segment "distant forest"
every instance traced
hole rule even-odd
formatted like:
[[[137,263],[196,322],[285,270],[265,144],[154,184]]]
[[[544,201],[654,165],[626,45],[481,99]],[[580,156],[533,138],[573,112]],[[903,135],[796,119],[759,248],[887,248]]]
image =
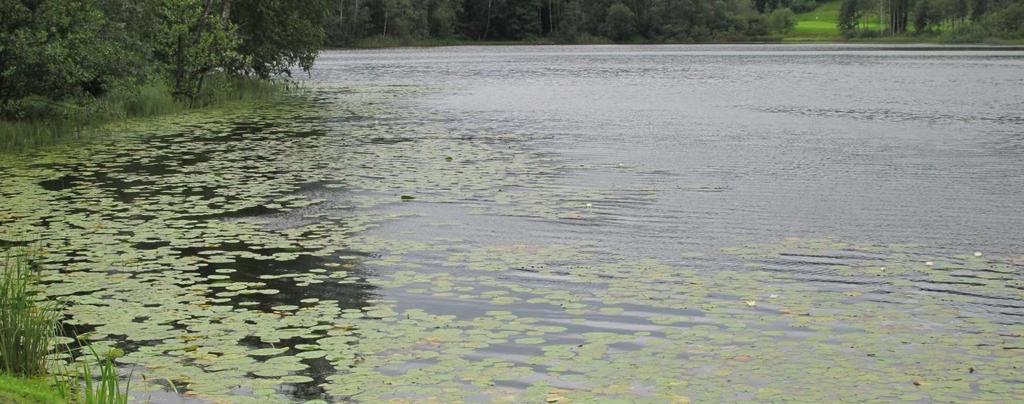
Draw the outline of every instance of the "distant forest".
[[[464,40],[495,41],[515,41],[545,39],[558,42],[645,41],[686,42],[720,40],[735,40],[769,36],[774,33],[783,33],[795,24],[794,13],[812,8],[816,5],[814,0],[518,0],[334,0],[327,38],[330,46],[353,45],[366,38],[435,39],[457,38]]]
[[[949,34],[950,39],[966,42],[980,41],[989,38],[1024,38],[1024,1],[1020,0],[843,0],[838,23],[839,30],[847,36],[899,35],[909,33],[912,27],[915,34],[935,33],[943,31]],[[866,14],[881,16],[884,23],[881,30],[862,27],[861,22]]]
[[[816,0],[79,0],[0,0],[0,121],[88,121],[103,117],[143,116],[176,109],[180,103],[192,107],[264,92],[263,84],[273,77],[290,74],[296,69],[309,70],[322,47],[377,46],[514,41],[550,43],[676,43],[781,39],[806,12],[820,7]],[[828,27],[837,26],[847,36],[938,34],[947,39],[976,42],[993,38],[1024,38],[1024,0],[844,0],[838,16],[815,21]]]
[[[812,10],[818,6],[817,0],[331,0],[327,31],[327,45],[337,47],[388,41],[408,42],[427,39],[450,39],[488,41],[543,40],[553,42],[694,42],[751,40],[783,35],[795,25],[794,14]],[[927,33],[942,29],[965,39],[977,41],[987,38],[1024,38],[1024,0],[844,0],[841,17],[837,24],[845,36],[902,35],[914,28],[914,33]],[[866,14],[880,15],[884,21],[882,29],[869,30],[860,24]]]

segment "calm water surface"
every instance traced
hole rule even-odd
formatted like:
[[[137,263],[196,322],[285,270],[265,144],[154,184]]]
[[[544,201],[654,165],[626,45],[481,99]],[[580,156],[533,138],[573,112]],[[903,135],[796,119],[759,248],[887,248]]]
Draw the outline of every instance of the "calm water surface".
[[[952,253],[979,250],[1017,254],[1024,239],[1022,153],[1024,149],[1024,60],[1019,52],[930,50],[839,46],[741,46],[545,47],[449,48],[326,53],[312,78],[316,82],[430,86],[438,90],[426,98],[411,101],[411,106],[435,113],[449,130],[511,133],[537,152],[553,154],[564,165],[558,173],[566,185],[621,190],[622,197],[602,215],[601,230],[561,228],[552,236],[590,239],[628,248],[640,256],[675,257],[680,248],[721,247],[743,239],[771,240],[786,236],[825,236],[882,242],[922,242]],[[516,231],[536,231],[534,225]]]
[[[248,109],[204,112],[125,126],[105,140],[4,160],[0,239],[33,239],[47,251],[47,293],[69,301],[69,323],[102,346],[119,346],[130,353],[119,361],[148,378],[135,395],[157,401],[271,401],[336,400],[539,401],[623,399],[654,402],[807,400],[1024,401],[1024,250],[1024,51],[998,48],[738,45],[696,46],[471,47],[324,52],[297,100]],[[166,394],[170,381],[188,398]]]

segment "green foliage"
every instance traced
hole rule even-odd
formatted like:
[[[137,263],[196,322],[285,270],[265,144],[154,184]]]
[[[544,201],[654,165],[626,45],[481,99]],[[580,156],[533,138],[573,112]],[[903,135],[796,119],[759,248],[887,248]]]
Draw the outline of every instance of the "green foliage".
[[[994,36],[1006,38],[1024,38],[1024,2],[1018,2],[1002,9],[989,13],[983,20],[982,26],[986,27],[988,32]]]
[[[538,41],[545,38],[549,41],[567,43],[646,42],[688,42],[766,39],[776,34],[792,32],[796,26],[796,13],[818,8],[818,0],[657,0],[635,1],[603,0],[330,0],[326,40],[331,46],[392,46],[429,43],[438,39],[453,39],[457,41]],[[831,32],[835,30],[833,21],[826,24]]]
[[[815,0],[794,0],[789,8],[794,12],[799,13],[808,12],[813,10],[818,7],[818,2]]]
[[[57,392],[48,379],[42,378],[18,378],[0,374],[0,402],[8,404],[56,404],[68,402],[65,397]]]
[[[329,0],[270,0],[248,1],[232,6],[233,0],[222,0],[221,15],[230,18],[230,22],[222,21],[215,27],[211,27],[213,32],[220,32],[230,37],[231,28],[237,29],[237,51],[245,57],[216,61],[223,65],[234,61],[236,70],[245,75],[252,75],[265,79],[278,74],[291,74],[291,66],[298,66],[306,71],[310,69],[324,42],[329,15],[330,4]],[[222,43],[233,49],[235,44],[226,41]]]
[[[137,0],[129,2],[118,0],[0,0],[0,149],[47,143],[77,132],[81,126],[116,119],[173,112],[226,100],[259,98],[279,89],[272,83],[256,85],[248,78],[268,79],[277,75],[290,75],[293,65],[309,71],[324,41],[332,1],[326,0]],[[452,32],[454,9],[450,0],[434,20],[448,22],[445,32]]]
[[[608,7],[605,20],[604,31],[610,38],[621,41],[629,38],[636,31],[636,16],[632,10],[622,3],[614,3]]]
[[[24,257],[18,256],[13,257],[7,256],[5,260],[0,280],[0,372],[12,375],[27,376],[40,376],[47,373],[47,356],[50,344],[56,335],[59,313],[52,305],[37,302],[32,287],[37,275]]]
[[[207,78],[207,84],[196,98],[197,105],[206,106],[234,102],[267,100],[283,92],[288,85],[284,82],[269,80],[264,80],[221,73],[212,75]]]
[[[62,120],[42,120],[40,121],[0,121],[0,151],[20,150],[28,148],[57,143],[65,139],[70,138],[77,133],[78,125]]]
[[[0,402],[21,403],[50,403],[65,402],[67,397],[80,396],[80,400],[72,400],[86,404],[127,404],[130,381],[121,389],[120,376],[110,354],[102,358],[91,348],[87,346],[96,363],[91,363],[87,354],[70,372],[60,361],[51,359],[55,346],[66,346],[57,342],[58,331],[60,327],[60,311],[51,303],[41,302],[35,291],[38,275],[34,267],[22,252],[6,256],[0,279]],[[51,373],[53,379],[43,381]]]
[[[862,38],[883,35],[901,35],[914,20],[916,6],[924,1],[930,2],[928,19],[935,32],[962,31],[974,21],[986,26],[992,21],[984,18],[990,8],[1001,10],[1020,4],[1021,0],[748,0],[655,0],[633,1],[607,0],[329,0],[326,42],[333,46],[393,46],[436,43],[438,39],[465,41],[536,41],[540,38],[562,43],[643,42],[691,42],[769,39],[785,33],[786,39],[835,40],[844,36]],[[1020,37],[1013,29],[985,30],[985,35],[1004,38]],[[999,22],[1014,25],[1009,18]],[[840,10],[846,13],[840,22]]]
[[[837,25],[841,33],[845,36],[851,36],[856,33],[858,26],[858,21],[861,15],[861,13],[858,0],[843,0],[840,8],[839,17]]]
[[[157,115],[180,111],[182,108],[181,104],[177,103],[172,96],[168,86],[162,82],[155,82],[141,86],[133,93],[127,94],[123,97],[112,98],[112,101],[122,101],[124,106],[120,109],[124,112],[124,117],[141,117]]]
[[[564,7],[557,23],[556,34],[561,40],[570,42],[581,38],[581,31],[584,19],[584,15],[579,0],[573,0],[563,3]]]
[[[785,35],[785,40],[802,41],[834,41],[843,39],[844,35],[840,30],[840,13],[844,2],[840,0],[830,0],[822,3],[810,11],[797,14],[795,27]],[[856,38],[879,37],[879,32],[885,27],[879,22],[879,0],[858,0],[857,4],[858,18],[849,22],[849,29],[845,34],[845,38]]]
[[[237,63],[240,57],[234,50],[239,44],[234,32],[234,25],[213,8],[214,2],[207,0],[164,0],[161,5],[161,19],[163,23],[158,36],[157,51],[158,58],[174,84],[173,94],[178,99],[193,103],[201,90],[206,76],[218,68]]]
[[[768,18],[768,24],[771,31],[778,33],[786,33],[791,31],[796,25],[796,17],[794,12],[788,8],[780,8],[771,12]]]
[[[989,0],[972,0],[970,8],[970,17],[972,21],[976,21],[986,14],[988,10],[988,4]]]
[[[83,95],[95,96],[104,94],[113,87],[115,79],[125,74],[126,66],[121,63],[127,53],[123,47],[107,34],[113,29],[92,1],[44,1],[34,2],[10,0],[0,0],[0,117],[7,119],[25,119],[38,112],[39,102],[23,100],[27,97],[37,96],[57,100]]]
[[[913,22],[915,32],[921,33],[927,30],[930,24],[937,22],[939,20],[937,11],[932,6],[932,0],[919,0],[915,6]]]
[[[103,357],[99,355],[90,347],[90,355],[86,354],[84,359],[78,363],[78,375],[82,385],[78,388],[81,392],[81,404],[127,404],[129,397],[130,382],[131,378],[129,377],[123,390],[120,385],[120,374],[110,354]],[[93,366],[97,366],[98,374],[94,373]],[[90,363],[92,358],[96,363]]]
[[[458,9],[455,0],[439,0],[434,2],[429,12],[430,34],[435,37],[442,38],[450,38],[455,34],[458,21],[457,22]]]
[[[34,97],[28,100],[40,103],[38,119],[19,121],[0,121],[0,151],[15,150],[56,143],[69,138],[94,135],[97,131],[82,129],[120,119],[139,118],[185,111],[191,106],[172,97],[172,86],[161,81],[154,81],[130,90],[119,90],[106,96],[83,102],[59,102],[40,97]],[[283,82],[243,77],[222,73],[214,73],[207,76],[202,90],[197,94],[191,105],[201,107],[228,103],[261,101],[270,99],[282,93],[287,88]]]
[[[958,43],[979,42],[997,38],[1007,39],[1024,38],[1024,2],[1013,2],[992,4],[984,0],[971,1],[961,0],[916,0],[912,20],[916,34],[937,34],[942,41]]]

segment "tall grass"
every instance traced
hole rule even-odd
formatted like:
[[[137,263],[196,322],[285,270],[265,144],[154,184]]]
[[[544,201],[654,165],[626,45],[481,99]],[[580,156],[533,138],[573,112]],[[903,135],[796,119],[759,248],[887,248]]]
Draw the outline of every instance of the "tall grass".
[[[61,312],[54,304],[40,301],[34,289],[38,276],[37,270],[23,254],[15,255],[7,254],[0,275],[0,374],[25,378],[53,375],[53,390],[71,401],[86,404],[127,404],[130,378],[123,390],[120,385],[120,374],[110,355],[102,358],[89,346],[79,347],[80,359],[70,368],[59,361],[51,359],[54,351],[62,346],[70,359],[75,356],[69,346],[56,343],[60,328]],[[98,373],[94,373],[90,357],[94,359]],[[87,347],[90,354],[83,353]]]
[[[11,404],[65,404],[69,401],[64,394],[54,388],[51,381],[44,378],[27,378],[17,377],[0,374],[0,403]]]
[[[95,351],[90,348],[91,355],[97,362],[99,374],[94,375],[91,365],[86,361],[80,362],[79,369],[79,376],[83,383],[81,387],[83,404],[127,404],[131,378],[130,374],[123,392],[120,386],[120,376],[117,368],[110,356],[101,358]]]
[[[49,121],[20,121],[16,122],[0,121],[0,151],[15,150],[51,144],[67,139],[78,137],[82,126],[63,119]]]
[[[5,258],[3,274],[0,278],[0,371],[7,374],[22,376],[36,376],[46,374],[47,368],[46,358],[50,350],[50,345],[56,336],[59,319],[59,311],[51,304],[37,302],[34,292],[31,288],[36,277],[33,267],[21,256],[12,257],[8,254]]]
[[[193,107],[202,107],[233,102],[265,100],[279,94],[287,88],[286,82],[280,81],[263,80],[220,75],[209,76]]]
[[[125,117],[144,117],[172,113],[181,111],[184,106],[180,103],[176,102],[170,92],[170,88],[166,85],[162,83],[152,83],[139,88],[137,92],[129,96],[109,101],[111,103],[115,103],[119,100],[123,100],[120,105],[108,107],[111,110],[119,110],[123,111]]]
[[[20,121],[0,120],[0,151],[15,150],[56,143],[63,140],[76,138],[87,133],[88,128],[112,121],[177,113],[193,108],[243,101],[256,101],[269,99],[283,91],[287,86],[281,82],[248,78],[231,77],[224,75],[210,75],[196,99],[191,102],[182,102],[173,98],[171,85],[161,82],[153,82],[136,88],[116,90],[102,97],[81,99],[59,102],[36,97],[26,101],[31,103],[32,116]]]

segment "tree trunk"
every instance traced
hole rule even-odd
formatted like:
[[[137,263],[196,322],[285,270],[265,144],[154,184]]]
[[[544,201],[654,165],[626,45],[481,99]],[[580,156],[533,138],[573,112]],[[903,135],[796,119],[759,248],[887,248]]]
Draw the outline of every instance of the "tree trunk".
[[[487,11],[485,26],[485,30],[482,39],[486,40],[488,37],[489,33],[489,29],[491,17],[491,14],[492,0],[488,0]]]
[[[553,15],[553,2],[552,0],[548,0],[548,32],[553,34],[554,30],[554,22],[552,17]]]
[[[354,0],[354,10],[352,18],[353,18],[352,31],[352,36],[354,40],[359,34],[358,27],[359,21],[359,0]]]
[[[908,17],[909,0],[891,0],[890,5],[890,26],[893,34],[900,34],[906,32]]]
[[[185,95],[184,86],[185,75],[184,74],[184,39],[183,35],[179,35],[177,39],[177,44],[175,54],[174,84],[175,90],[174,89],[175,96],[179,98]]]
[[[343,32],[343,29],[345,25],[344,22],[344,0],[339,0],[338,5],[338,19],[337,23],[339,28],[339,31]]]

